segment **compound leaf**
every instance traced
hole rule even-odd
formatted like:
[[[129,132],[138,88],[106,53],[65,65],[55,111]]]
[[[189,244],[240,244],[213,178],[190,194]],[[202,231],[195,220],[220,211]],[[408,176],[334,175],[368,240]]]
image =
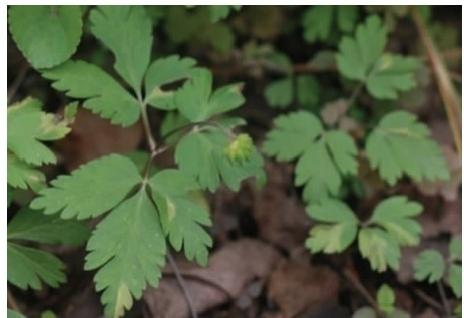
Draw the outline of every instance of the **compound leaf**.
[[[405,196],[395,196],[382,201],[375,209],[371,218],[371,222],[375,223],[381,226],[391,234],[391,236],[398,240],[399,244],[408,246],[417,245],[420,240],[421,227],[418,222],[411,218],[421,213],[423,209],[421,205],[415,202],[410,201],[409,202]]]
[[[34,169],[34,168],[18,159],[13,153],[9,152],[7,154],[7,182],[11,187],[23,189],[31,188],[35,192],[40,191],[45,185],[46,180],[45,176],[41,171]]]
[[[82,223],[70,220],[63,220],[55,216],[45,215],[39,211],[30,210],[29,208],[24,208],[20,210],[8,224],[7,231],[7,240],[25,240],[48,244],[79,245],[86,241],[90,233],[87,227],[82,224]]]
[[[188,175],[193,176],[201,187],[214,191],[219,185],[222,180],[227,187],[235,191],[239,189],[241,181],[249,177],[261,175],[262,171],[263,159],[254,146],[247,160],[235,161],[230,160],[226,154],[226,150],[230,142],[228,136],[220,129],[212,129],[207,131],[202,131],[192,132],[183,137],[179,142],[176,148],[175,155],[175,161],[179,166],[180,170]]]
[[[169,241],[176,251],[180,251],[182,246],[187,259],[190,260],[195,259],[199,265],[205,266],[207,261],[208,252],[208,248],[212,246],[212,239],[201,226],[211,226],[211,221],[207,210],[192,199],[191,194],[192,191],[198,191],[200,188],[193,178],[186,175],[177,170],[168,169],[158,173],[149,180],[154,199],[159,211],[161,223],[164,233],[169,237]]]
[[[458,237],[453,237],[450,242],[449,247],[449,251],[450,259],[453,261],[460,261],[462,257],[462,242],[460,238]]]
[[[382,284],[382,285],[377,292],[376,299],[378,305],[380,310],[386,313],[391,313],[395,310],[394,305],[395,300],[395,296],[394,292],[390,286],[386,284]]]
[[[378,16],[369,16],[365,23],[358,26],[354,38],[348,37],[344,37],[341,42],[339,48],[339,52],[336,56],[337,65],[341,73],[347,78],[360,81],[366,84],[368,92],[373,96],[380,99],[394,99],[398,97],[398,92],[409,90],[415,86],[414,72],[419,66],[418,60],[414,58],[408,58],[383,52],[387,41],[387,32]]]
[[[175,107],[174,100],[174,91],[161,89],[163,85],[169,84],[189,77],[192,70],[196,63],[195,59],[189,58],[181,58],[177,55],[172,55],[167,57],[155,60],[150,66],[147,71],[145,79],[145,92],[146,96],[145,99],[148,104],[156,108],[167,110],[173,109]]]
[[[328,39],[330,34],[333,21],[333,15],[335,8],[332,6],[319,5],[311,8],[306,11],[303,17],[304,38],[307,42],[311,43],[319,40],[324,41]]]
[[[243,104],[245,100],[241,92],[241,84],[231,84],[222,87],[212,92],[212,76],[210,71],[205,69],[197,69],[191,72],[191,76],[181,88],[175,93],[175,104],[180,113],[192,122],[199,122],[207,119],[214,115],[226,112],[236,108]]]
[[[56,257],[49,253],[32,248],[19,245],[8,241],[7,246],[7,278],[10,283],[22,289],[32,288],[33,289],[41,289],[42,285],[42,281],[46,284],[52,287],[58,287],[58,285],[66,281],[66,278],[63,272],[64,264]]]
[[[21,52],[34,68],[49,68],[60,64],[68,59],[76,50],[82,34],[82,21],[81,12],[79,6],[72,6],[66,5],[62,6],[28,5],[16,5],[10,7],[8,14],[9,28],[13,38]]]
[[[427,181],[445,180],[449,179],[449,174],[446,161],[437,143],[430,138],[428,129],[424,124],[417,122],[416,117],[412,114],[405,111],[394,111],[384,116],[378,125],[368,137],[366,144],[366,151],[370,164],[373,169],[379,169],[380,176],[393,186],[404,173],[415,181],[429,180]]]
[[[51,182],[52,187],[41,190],[39,196],[32,201],[31,208],[36,209],[44,209],[44,214],[60,213],[62,219],[67,219],[75,217],[79,219],[83,219],[97,216],[108,211],[122,201],[137,184],[141,182],[141,178],[135,165],[131,160],[124,156],[116,154],[111,154],[85,164],[68,176],[64,175],[59,177]]]
[[[140,92],[142,80],[149,64],[153,39],[151,34],[152,28],[151,20],[146,13],[143,6],[116,6],[99,6],[91,11],[90,15],[91,29],[92,33],[112,51],[115,57],[115,69],[122,77],[136,92]]]
[[[135,123],[138,119],[140,114],[140,110],[136,99],[131,95],[118,83],[110,76],[97,66],[80,60],[74,61],[70,60],[52,69],[43,72],[42,76],[53,81],[52,85],[55,89],[65,92],[67,96],[80,99],[85,99],[83,106],[88,109],[106,119],[110,119],[113,124],[118,124],[124,126],[129,126]]]
[[[387,266],[395,270],[398,270],[400,257],[400,248],[398,242],[385,231],[378,228],[364,228],[359,231],[358,240],[358,245],[361,255],[368,260],[372,269],[379,272],[382,272],[386,270]]]
[[[89,253],[86,257],[85,270],[92,270],[99,268],[94,278],[97,292],[102,292],[101,300],[105,307],[106,314],[111,317],[122,317],[125,310],[131,307],[134,299],[140,299],[147,284],[156,287],[161,276],[161,269],[165,262],[166,244],[160,224],[158,214],[145,189],[143,187],[139,192],[122,203],[115,209],[101,222],[97,226],[86,246]]]
[[[321,251],[325,253],[338,253],[344,250],[353,242],[356,237],[358,226],[358,220],[355,215],[347,205],[340,201],[328,199],[320,204],[312,205],[308,208],[307,212],[310,217],[318,221],[328,223],[323,225],[316,225],[311,229],[309,238],[306,241],[306,246],[313,254]]]
[[[434,250],[425,250],[420,253],[414,263],[414,278],[419,281],[427,280],[430,284],[439,280],[444,276],[445,270],[445,262],[442,255],[438,251]]]
[[[274,156],[280,161],[290,161],[302,155],[315,138],[320,135],[323,131],[322,125],[318,118],[309,112],[300,111],[277,117],[274,121],[275,128],[270,131],[267,135],[263,147],[264,152],[269,155]]]
[[[62,120],[58,120],[53,114],[47,114],[41,110],[42,104],[39,100],[31,98],[27,98],[22,101],[7,108],[7,120],[8,124],[7,133],[7,142],[8,150],[15,154],[16,157],[25,163],[37,166],[56,162],[56,158],[53,152],[40,141],[60,139],[65,136],[70,130],[68,126],[70,122],[66,119]]]
[[[451,264],[450,268],[449,266],[448,282],[453,291],[456,296],[456,297],[461,298],[462,294],[462,269],[461,265],[453,264]]]

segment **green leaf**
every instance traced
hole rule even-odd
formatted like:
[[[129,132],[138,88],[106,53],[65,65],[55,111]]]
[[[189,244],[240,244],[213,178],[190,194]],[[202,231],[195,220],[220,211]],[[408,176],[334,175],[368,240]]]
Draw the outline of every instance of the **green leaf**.
[[[462,294],[462,268],[460,264],[459,265],[455,264],[453,264],[449,267],[448,282],[452,289],[456,297],[461,298]]]
[[[437,143],[429,137],[430,133],[427,127],[416,120],[416,116],[405,111],[394,111],[384,116],[378,125],[367,138],[366,147],[367,156],[373,169],[379,169],[380,175],[390,185],[394,185],[404,174],[418,182],[425,180],[429,181],[444,180],[450,179],[446,161]]]
[[[7,140],[8,150],[14,153],[18,159],[28,164],[39,166],[43,164],[56,163],[56,157],[52,151],[40,141],[59,139],[66,135],[70,130],[68,121],[64,121],[56,120],[54,115],[45,113],[41,110],[42,104],[39,100],[31,98],[27,98],[22,101],[7,108],[7,120],[8,124],[7,133]]]
[[[321,123],[318,118],[309,112],[300,111],[277,117],[274,121],[275,128],[269,132],[263,145],[263,149],[265,153],[271,156],[275,156],[278,161],[290,161],[302,155],[311,144],[313,140],[323,132],[323,128]]]
[[[377,316],[375,310],[371,307],[370,307],[364,306],[366,307],[362,307],[356,310],[353,315],[352,318],[377,318]]]
[[[387,32],[378,16],[369,16],[365,23],[358,26],[356,30],[356,34],[354,38],[348,37],[344,37],[339,46],[339,52],[336,56],[337,65],[341,73],[346,77],[353,80],[357,80],[367,85],[368,92],[373,96],[380,99],[396,99],[399,92],[409,90],[415,86],[414,72],[419,66],[418,60],[414,58],[407,58],[397,55],[383,53],[387,42]]]
[[[291,103],[293,99],[293,77],[289,77],[281,79],[272,82],[265,87],[264,95],[269,106],[276,108],[284,108],[288,107]]]
[[[319,202],[330,196],[336,196],[341,186],[342,180],[342,175],[356,174],[358,165],[356,158],[357,150],[353,139],[346,133],[340,130],[335,130],[324,132],[319,119],[311,113],[302,111],[280,116],[275,121],[276,128],[270,131],[262,148],[266,153],[277,157],[281,161],[288,161],[300,156],[295,169],[295,185],[299,186],[304,185],[303,196],[305,200]]]
[[[175,107],[174,100],[174,91],[170,90],[163,90],[161,86],[168,84],[184,79],[190,76],[192,70],[196,63],[195,59],[189,58],[181,58],[177,55],[172,55],[167,57],[158,59],[153,62],[148,69],[145,79],[145,92],[146,96],[145,99],[149,105],[159,109],[170,110]]]
[[[405,196],[394,196],[382,201],[381,203],[377,205],[370,220],[372,222],[381,226],[390,233],[390,235],[396,239],[400,245],[410,246],[417,245],[420,240],[421,227],[418,222],[413,219],[412,217],[419,215],[423,209],[421,205],[415,202],[410,201],[409,202]]]
[[[22,315],[22,314],[16,311],[12,310],[8,308],[7,311],[7,318],[26,318],[26,317]]]
[[[82,20],[79,6],[50,6],[38,5],[30,6],[16,5],[9,8],[8,15],[9,29],[16,44],[25,57],[34,68],[49,68],[60,64],[68,59],[76,50],[82,34]]]
[[[22,208],[8,224],[7,231],[7,240],[25,240],[48,244],[80,245],[86,241],[90,233],[89,229],[81,223],[74,221],[60,219],[55,216],[48,216],[38,211],[31,210],[27,208]]]
[[[212,76],[209,70],[203,69],[198,69],[191,72],[191,76],[182,87],[175,93],[175,104],[180,113],[192,122],[201,122],[215,115],[229,111],[242,105],[245,100],[241,92],[241,84],[232,84],[224,86],[212,92]]]
[[[36,209],[44,209],[44,214],[60,213],[62,219],[67,219],[75,217],[78,219],[83,219],[91,217],[95,217],[111,209],[124,199],[135,186],[142,181],[135,165],[131,160],[121,155],[113,154],[98,159],[84,165],[74,171],[68,176],[64,175],[59,177],[51,182],[52,187],[44,189],[39,193],[39,197],[35,198],[31,204],[31,208]]]
[[[386,232],[384,230],[377,228],[364,228],[359,231],[358,242],[359,251],[364,258],[368,259],[371,267],[374,271],[382,272],[386,270],[387,266],[397,271],[399,267],[400,254],[401,255],[399,246],[397,241]]]
[[[383,312],[387,313],[391,313],[395,310],[394,305],[395,300],[395,296],[394,292],[389,285],[385,284],[382,284],[382,285],[377,292],[376,299],[378,305],[380,310]]]
[[[92,270],[99,268],[94,278],[97,292],[102,292],[101,300],[105,307],[105,312],[109,317],[122,317],[125,310],[131,307],[134,299],[140,299],[147,284],[156,287],[161,276],[161,268],[165,265],[166,243],[160,226],[158,214],[155,207],[150,200],[144,188],[122,203],[101,222],[97,226],[86,246],[89,253],[86,257],[85,270]]]
[[[12,153],[8,152],[7,155],[7,184],[15,188],[25,189],[30,188],[35,192],[39,191],[46,186],[46,179],[44,174],[40,171],[33,168],[20,160]]]
[[[144,6],[99,6],[90,12],[91,32],[112,51],[115,57],[115,69],[122,77],[135,91],[140,93],[142,80],[149,64],[153,39],[151,34],[152,28],[151,20],[146,13]]]
[[[131,95],[117,82],[110,76],[97,66],[80,60],[74,61],[70,60],[63,64],[52,69],[43,72],[42,76],[53,81],[52,86],[57,90],[65,92],[67,96],[80,99],[85,99],[83,106],[88,109],[106,119],[110,119],[113,124],[118,124],[124,126],[129,126],[133,124],[138,120],[140,113],[139,106],[136,99]]]
[[[350,32],[354,30],[355,24],[358,18],[359,14],[359,7],[354,5],[338,5],[340,6],[336,6],[336,14],[337,24],[339,29],[344,32]]]
[[[298,103],[302,106],[306,108],[310,108],[318,105],[320,97],[320,89],[319,84],[315,77],[310,75],[302,75],[296,77],[296,92]]]
[[[225,18],[229,15],[231,10],[233,10],[237,11],[241,9],[241,5],[212,5],[208,6],[210,18],[210,21],[214,23]]]
[[[262,173],[263,159],[256,149],[254,148],[246,161],[240,161],[232,162],[227,156],[225,151],[229,144],[228,136],[220,129],[210,129],[212,130],[192,132],[183,137],[179,142],[175,151],[175,161],[179,166],[180,170],[188,175],[193,176],[202,188],[206,188],[213,192],[218,187],[221,181],[228,187],[234,191],[239,189],[241,181],[249,177],[258,176]]]
[[[318,221],[328,223],[328,225],[317,225],[312,228],[310,232],[310,236],[306,241],[305,245],[313,254],[321,251],[328,254],[341,252],[347,248],[352,243],[356,237],[358,226],[358,220],[355,215],[347,205],[342,202],[335,200],[327,200],[318,205],[312,205],[308,208],[307,212],[310,217]]]
[[[160,172],[151,178],[149,181],[155,202],[159,210],[161,223],[164,233],[169,237],[169,241],[176,251],[181,251],[182,245],[186,258],[189,260],[195,259],[198,264],[205,266],[207,262],[208,252],[208,248],[212,246],[212,239],[201,226],[211,226],[211,220],[207,211],[190,197],[190,192],[199,190],[199,186],[192,178],[185,175],[179,171],[168,169]]]
[[[460,237],[453,237],[450,242],[449,247],[449,251],[450,259],[453,261],[461,261],[462,255],[462,242]]]
[[[442,255],[438,251],[429,249],[430,250],[425,250],[420,253],[414,263],[414,278],[419,281],[427,280],[430,284],[431,283],[438,281],[444,276],[445,270],[445,262]]]
[[[33,289],[41,289],[42,285],[42,281],[46,284],[52,287],[58,287],[58,285],[66,281],[66,278],[62,271],[65,265],[57,258],[51,254],[46,252],[8,242],[7,247],[7,276],[8,282],[22,289],[32,288]]]
[[[334,6],[330,6],[318,5],[319,6],[314,6],[307,10],[304,14],[303,19],[304,37],[306,41],[310,43],[315,42],[319,40],[324,41],[328,39],[330,34],[333,18]]]

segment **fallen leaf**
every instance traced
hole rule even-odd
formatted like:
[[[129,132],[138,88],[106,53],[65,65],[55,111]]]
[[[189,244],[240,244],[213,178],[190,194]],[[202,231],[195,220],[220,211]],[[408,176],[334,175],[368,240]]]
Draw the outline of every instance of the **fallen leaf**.
[[[261,280],[268,276],[280,258],[279,254],[274,248],[267,244],[256,240],[248,239],[244,239],[225,245],[211,256],[207,268],[194,267],[190,264],[178,263],[179,267],[191,296],[196,312],[200,313],[231,300],[238,298],[251,283],[257,280]],[[177,282],[173,276],[166,272],[158,287],[147,289],[143,297],[145,303],[144,316],[152,318],[184,318],[189,317],[189,312],[185,297]]]

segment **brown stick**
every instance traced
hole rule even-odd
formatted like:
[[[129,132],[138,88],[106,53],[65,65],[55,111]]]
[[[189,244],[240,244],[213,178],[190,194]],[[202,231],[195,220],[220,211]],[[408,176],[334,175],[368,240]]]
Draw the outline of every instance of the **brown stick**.
[[[451,81],[450,76],[435,45],[428,32],[422,20],[422,18],[416,7],[412,7],[412,16],[421,39],[426,49],[431,65],[446,112],[453,135],[454,140],[459,156],[461,156],[461,115],[459,98],[455,90]]]

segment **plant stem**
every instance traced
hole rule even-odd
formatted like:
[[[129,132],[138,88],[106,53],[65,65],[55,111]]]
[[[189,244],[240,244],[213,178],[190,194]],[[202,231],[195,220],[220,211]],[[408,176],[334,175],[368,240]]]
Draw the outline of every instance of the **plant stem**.
[[[24,63],[20,69],[14,80],[8,89],[7,96],[7,104],[9,104],[13,98],[21,84],[25,77],[29,69],[29,65],[28,63]]]
[[[144,182],[148,182],[147,181],[149,174],[151,163],[154,157],[168,149],[168,146],[160,147],[162,148],[157,149],[157,145],[154,136],[153,136],[147,112],[147,104],[144,100],[143,102],[140,92],[136,92],[137,98],[139,102],[142,120],[143,125],[145,134],[150,150],[150,157],[147,162],[144,173]],[[185,284],[185,281],[180,273],[176,263],[169,250],[167,250],[167,259],[175,274],[175,276],[184,295],[192,318],[197,318],[198,316],[194,308],[191,296]]]
[[[446,315],[446,317],[451,317],[451,311],[449,303],[447,298],[446,295],[443,284],[441,280],[438,280],[437,285],[438,285],[438,289],[443,305]]]
[[[168,261],[170,265],[171,266],[180,288],[182,291],[186,300],[192,318],[198,318],[198,316],[194,307],[193,301],[190,293],[188,289],[176,263],[169,250],[168,249],[167,254]]]
[[[379,317],[383,316],[375,300],[370,294],[368,290],[362,284],[350,271],[345,269],[343,272],[344,277],[349,281],[352,285],[366,300],[369,304],[376,312]]]
[[[413,291],[416,296],[417,296],[427,304],[431,307],[433,307],[434,308],[440,312],[444,311],[444,307],[438,302],[430,296],[419,289],[415,288],[414,287]]]

